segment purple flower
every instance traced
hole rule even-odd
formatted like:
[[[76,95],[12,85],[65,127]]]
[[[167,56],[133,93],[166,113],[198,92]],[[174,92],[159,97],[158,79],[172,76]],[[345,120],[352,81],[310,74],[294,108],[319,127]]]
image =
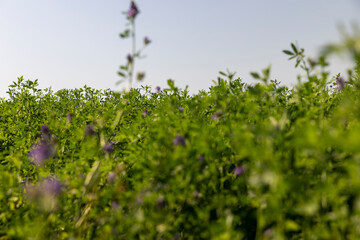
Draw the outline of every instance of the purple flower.
[[[200,194],[196,189],[193,193],[193,195],[196,199],[197,198],[201,195]]]
[[[156,205],[160,208],[165,208],[167,205],[166,201],[165,201],[163,196],[159,196],[156,202]]]
[[[130,18],[134,19],[137,15],[139,12],[137,7],[134,1],[132,1],[130,7],[130,8],[127,13],[127,16]]]
[[[144,40],[144,45],[147,45],[151,43],[151,40],[147,37],[145,37]]]
[[[128,63],[132,63],[133,62],[133,58],[131,54],[128,54],[127,57]]]
[[[184,110],[182,106],[179,106],[178,109],[181,113],[183,110]]]
[[[86,127],[84,132],[85,136],[89,136],[97,134],[96,133],[94,130],[93,126],[89,125],[91,126],[88,126]]]
[[[51,178],[49,177],[42,180],[37,184],[34,185],[32,184],[27,185],[25,189],[26,197],[34,204],[36,208],[42,211],[51,211],[56,209],[58,205],[58,200],[57,198],[63,191],[64,186],[63,185],[60,181],[55,178]]]
[[[115,201],[112,201],[111,203],[111,207],[114,211],[115,210],[119,209],[120,205]]]
[[[68,113],[67,116],[67,122],[71,122],[72,121],[73,113]]]
[[[49,159],[49,158],[53,157],[54,153],[54,149],[52,145],[50,145],[47,141],[43,140],[42,139],[39,143],[35,144],[31,147],[31,149],[28,154],[28,156],[32,159],[30,163],[36,166],[40,166],[44,164],[45,160]]]
[[[340,90],[344,87],[346,82],[345,81],[342,77],[337,77],[336,80],[337,89]]]
[[[213,120],[218,120],[223,114],[224,113],[220,110],[216,112],[211,116],[212,121]]]
[[[205,160],[203,155],[200,155],[198,159],[199,159],[200,162],[204,162],[204,160]]]
[[[60,194],[62,191],[63,186],[59,180],[52,178],[46,178],[41,184],[41,188],[44,192],[45,195],[51,195],[55,196]]]
[[[50,130],[47,125],[42,125],[41,128],[41,135],[42,139],[49,140],[51,138],[51,134]]]
[[[108,175],[108,180],[111,184],[112,183],[115,181],[116,175],[114,172],[110,172]]]
[[[246,166],[242,165],[240,165],[236,166],[233,170],[233,172],[236,176],[240,176],[247,170]]]
[[[181,144],[181,145],[185,146],[185,138],[183,136],[179,135],[177,135],[173,141],[173,144],[176,145],[176,146]]]
[[[217,114],[213,114],[211,117],[212,120],[217,120],[218,119],[218,115]]]
[[[145,117],[149,114],[146,108],[142,114],[143,117]]]
[[[155,89],[158,94],[161,90],[160,86],[157,86]]]
[[[106,144],[103,148],[104,152],[106,153],[110,153],[114,150],[112,145],[110,144]]]

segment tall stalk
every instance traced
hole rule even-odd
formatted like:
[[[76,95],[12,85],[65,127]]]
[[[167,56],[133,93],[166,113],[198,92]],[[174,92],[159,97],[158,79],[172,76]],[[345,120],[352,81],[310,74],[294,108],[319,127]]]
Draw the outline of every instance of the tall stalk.
[[[134,79],[135,63],[135,59],[140,57],[141,53],[144,49],[151,41],[146,37],[144,39],[144,46],[139,50],[136,49],[136,36],[135,19],[139,12],[138,8],[134,1],[131,1],[129,10],[124,13],[128,22],[125,26],[131,26],[122,33],[120,35],[121,38],[126,38],[131,37],[132,45],[131,49],[131,53],[127,55],[127,64],[120,66],[120,70],[118,73],[122,79],[117,82],[117,84],[121,83],[128,80],[128,89],[129,91],[132,87]],[[139,81],[143,80],[145,73],[143,72],[138,72],[136,76],[136,80]]]

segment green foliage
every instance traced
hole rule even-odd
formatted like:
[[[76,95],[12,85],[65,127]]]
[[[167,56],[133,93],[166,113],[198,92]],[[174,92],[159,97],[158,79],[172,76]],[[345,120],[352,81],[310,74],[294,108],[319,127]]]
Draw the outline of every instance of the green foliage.
[[[25,81],[22,77],[9,88],[9,98],[1,100],[0,135],[0,233],[1,239],[94,239],[298,239],[358,239],[360,235],[358,227],[360,220],[360,172],[359,163],[360,109],[359,80],[356,76],[340,90],[329,87],[326,73],[309,74],[309,80],[291,89],[280,86],[276,80],[269,80],[270,68],[263,70],[262,84],[248,85],[228,74],[220,74],[228,77],[229,81],[219,78],[217,84],[209,89],[192,96],[186,90],[180,90],[171,79],[168,83],[169,87],[157,93],[151,92],[150,88],[134,89],[126,93],[117,93],[109,90],[101,91],[87,87],[71,90],[64,89],[54,93],[51,89],[39,90],[37,81]],[[48,142],[56,153],[47,156],[43,164],[35,165],[31,156],[36,157],[34,143]],[[44,124],[51,130],[48,136]]]
[[[188,89],[180,90],[170,78],[167,88],[153,92],[148,86],[119,93],[109,90],[101,91],[86,87],[72,90],[66,89],[54,92],[50,89],[39,90],[37,81],[24,80],[22,76],[8,88],[9,99],[0,99],[0,239],[257,239],[360,239],[360,147],[360,67],[358,59],[357,38],[348,37],[345,44],[332,45],[318,59],[305,58],[304,50],[291,43],[291,50],[284,50],[306,73],[306,80],[289,89],[270,77],[270,65],[260,73],[252,72],[252,76],[261,82],[249,86],[239,78],[235,79],[235,72],[218,72],[221,76],[209,90],[190,96]],[[349,71],[349,80],[345,81],[339,74],[329,79],[326,57],[335,50],[348,50],[357,66]],[[134,59],[140,55],[134,52],[128,58],[128,64],[123,66],[121,76],[132,75]],[[126,17],[133,24],[138,11],[133,1]],[[134,37],[134,30],[126,29],[121,38]],[[137,79],[141,79],[145,76],[141,72]],[[151,41],[145,38],[144,45]]]

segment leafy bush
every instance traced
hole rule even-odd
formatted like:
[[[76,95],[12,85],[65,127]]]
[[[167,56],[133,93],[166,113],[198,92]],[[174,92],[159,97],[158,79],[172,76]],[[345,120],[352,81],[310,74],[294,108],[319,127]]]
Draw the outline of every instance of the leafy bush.
[[[360,80],[357,74],[352,74],[351,80],[341,85],[336,83],[344,80],[339,76],[330,83],[326,71],[313,74],[315,65],[306,69],[308,81],[299,84],[293,89],[281,86],[274,80],[263,79],[262,83],[247,85],[240,79],[218,80],[217,85],[191,96],[187,89],[180,91],[170,79],[168,88],[154,92],[148,86],[119,94],[109,90],[99,91],[88,87],[72,90],[64,89],[54,93],[49,89],[41,90],[37,88],[37,81],[25,81],[22,77],[9,88],[9,99],[1,101],[0,134],[0,234],[3,239],[33,238],[46,239],[232,239],[358,239],[360,219],[360,174],[359,161],[360,121],[359,96]]]
[[[97,90],[87,87],[72,90],[66,89],[54,92],[50,89],[39,90],[37,81],[24,80],[22,76],[8,88],[9,98],[0,100],[0,239],[360,239],[360,94],[360,65],[357,34],[355,38],[346,35],[345,44],[327,46],[318,60],[306,58],[303,49],[291,43],[291,50],[283,50],[306,74],[306,82],[299,76],[299,84],[291,90],[270,77],[270,66],[259,73],[250,74],[261,83],[248,85],[229,71],[219,73],[229,79],[220,78],[209,90],[190,95],[188,89],[180,90],[172,80],[168,80],[168,88],[152,92],[148,86],[119,93],[109,90]],[[123,39],[130,36],[133,40],[133,51],[128,57],[128,62],[120,68],[119,75],[132,83],[134,71],[134,60],[140,57],[141,50],[135,48],[135,18],[139,11],[133,0],[126,15],[131,27],[120,35]],[[349,52],[357,66],[349,72],[348,82],[340,74],[329,80],[326,56],[341,51]],[[150,43],[150,39],[144,38],[144,47]],[[136,80],[140,80],[145,76],[141,71]]]

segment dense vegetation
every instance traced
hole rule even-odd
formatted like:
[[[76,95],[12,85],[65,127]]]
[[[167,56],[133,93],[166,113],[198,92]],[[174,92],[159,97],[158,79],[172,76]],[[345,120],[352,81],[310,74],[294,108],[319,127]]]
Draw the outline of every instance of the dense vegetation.
[[[208,90],[191,96],[187,89],[181,90],[169,79],[167,89],[145,87],[119,93],[109,90],[101,91],[86,87],[78,89],[53,92],[49,89],[39,90],[37,81],[25,80],[21,77],[8,88],[9,99],[1,99],[0,107],[0,239],[360,239],[360,95],[359,62],[346,81],[339,75],[332,78],[324,69],[327,64],[324,56],[316,60],[304,60],[303,51],[292,44],[292,51],[286,51],[306,73],[306,80],[290,89],[269,78],[270,67],[261,73],[251,73],[262,83],[246,85],[240,78],[233,80],[233,74],[220,73],[227,76],[227,81],[221,78]],[[360,53],[353,50],[354,60],[360,60]]]

